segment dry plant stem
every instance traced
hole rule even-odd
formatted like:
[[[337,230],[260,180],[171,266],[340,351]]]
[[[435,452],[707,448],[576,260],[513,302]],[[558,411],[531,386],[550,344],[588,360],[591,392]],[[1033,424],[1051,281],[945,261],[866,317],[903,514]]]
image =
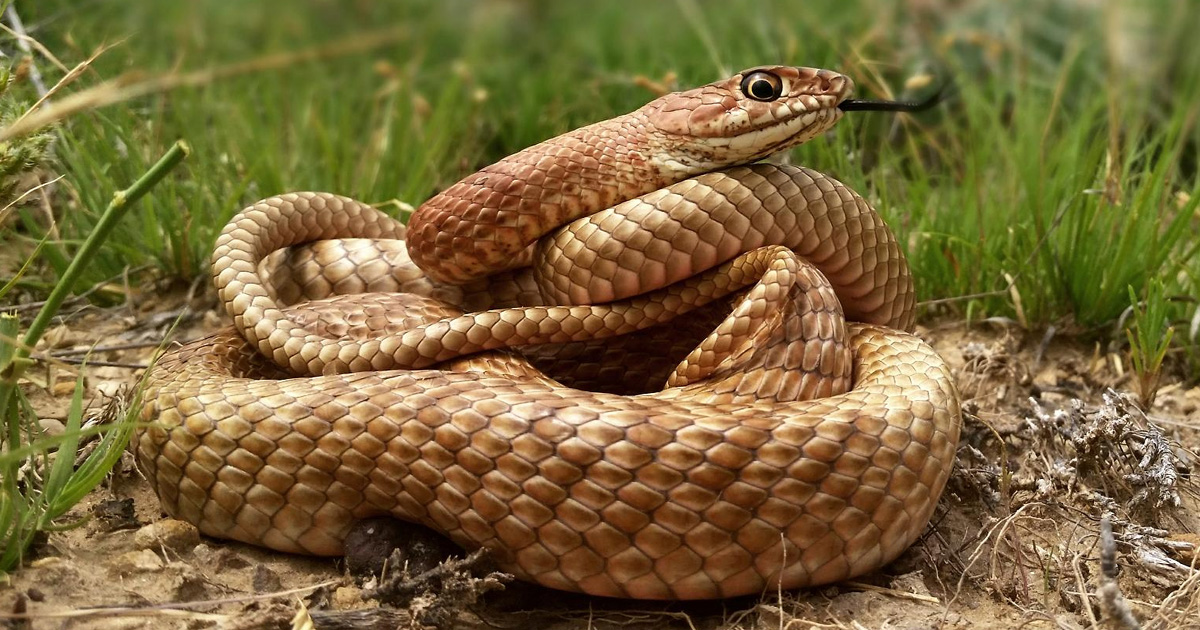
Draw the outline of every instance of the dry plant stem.
[[[52,186],[65,177],[65,175],[61,175],[48,181],[40,183],[22,193],[2,208],[0,208],[0,223],[2,223],[11,212],[13,208],[31,194]],[[0,290],[0,296],[4,291]]]
[[[843,583],[844,586],[854,589],[879,593],[893,597],[926,603],[935,604],[941,604],[941,600],[933,596],[906,592],[891,588],[882,587],[866,583],[853,581]]]
[[[97,346],[86,348],[66,348],[50,352],[49,356],[59,357],[63,356],[133,350],[149,348],[156,348],[162,345],[162,340],[151,341],[127,343],[104,346]]]
[[[9,127],[0,131],[0,142],[23,136],[80,112],[106,106],[147,95],[182,87],[203,85],[216,80],[247,73],[277,69],[305,61],[356,53],[398,41],[408,32],[399,28],[357,38],[352,40],[292,53],[271,55],[245,62],[182,74],[168,74],[144,79],[135,74],[127,74],[115,79],[70,95],[27,115]]]
[[[1154,617],[1148,621],[1145,627],[1152,630],[1168,630],[1182,625],[1181,620],[1200,618],[1200,572],[1193,563],[1191,575],[1160,603]]]
[[[148,368],[150,366],[145,363],[135,363],[108,361],[103,361],[89,360],[85,358],[70,357],[55,360],[64,364],[73,365],[80,365],[85,364],[96,367],[114,367],[135,370]]]
[[[1099,622],[1092,608],[1085,580],[1082,574],[1081,564],[1083,557],[1083,553],[1076,553],[1073,558],[1071,564],[1077,587],[1080,598],[1081,607],[1087,615],[1090,625],[1094,629],[1099,629]]]
[[[5,16],[12,25],[11,31],[16,38],[18,46],[27,54],[32,54],[31,41],[38,47],[39,51],[53,60],[53,56],[35,41],[27,35],[22,21],[17,13],[14,5],[10,4],[5,10]],[[34,63],[30,68],[29,78],[40,96],[46,96],[47,90],[40,72]]]
[[[1116,548],[1110,516],[1106,514],[1101,518],[1101,565],[1100,586],[1097,593],[1099,597],[1101,610],[1107,620],[1111,625],[1129,630],[1135,630],[1142,627],[1129,608],[1117,582],[1118,566],[1116,560]]]
[[[967,562],[963,568],[955,589],[954,594],[946,603],[941,623],[946,623],[946,619],[961,593],[972,568],[986,553],[985,546],[993,539],[997,541],[1003,539],[1009,528],[1025,511],[1041,504],[1033,503],[1028,503],[1021,506],[1014,512],[990,525],[986,533],[979,541],[975,548],[969,556]],[[995,577],[990,574],[995,566],[995,558],[993,553],[992,558],[992,565],[989,569],[989,578]]]
[[[81,310],[90,304],[86,298],[104,289],[111,283],[121,279],[131,274],[140,272],[149,269],[149,264],[130,268],[126,268],[124,272],[105,279],[69,298],[59,305],[61,309],[67,305],[80,304]],[[45,300],[12,306],[10,310],[17,313],[24,313],[34,310],[40,310],[46,304]],[[174,314],[170,318],[175,318]]]
[[[9,128],[20,127],[24,121],[42,109],[44,105],[48,105],[49,99],[78,79],[99,57],[112,48],[113,44],[97,48],[87,59],[78,63],[69,70],[64,70],[64,74],[57,83],[47,90],[41,92],[39,98],[31,107],[12,123]],[[36,131],[36,129],[30,129],[29,132]]]

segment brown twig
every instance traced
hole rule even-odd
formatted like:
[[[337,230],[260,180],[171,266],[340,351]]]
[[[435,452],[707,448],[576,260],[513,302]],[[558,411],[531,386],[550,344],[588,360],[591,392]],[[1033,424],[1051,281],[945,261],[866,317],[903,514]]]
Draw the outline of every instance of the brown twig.
[[[97,346],[85,348],[72,348],[56,350],[48,353],[51,357],[61,357],[80,354],[90,354],[141,349],[148,348],[155,348],[161,345],[162,341],[157,341],[135,342],[102,346]]]
[[[1100,586],[1097,592],[1101,610],[1109,623],[1128,630],[1140,630],[1141,625],[1129,608],[1117,582],[1118,567],[1116,557],[1116,548],[1110,516],[1106,513],[1101,519],[1100,529],[1101,533]]]
[[[90,360],[86,358],[72,357],[59,357],[43,355],[36,355],[32,358],[39,360],[52,361],[57,364],[77,365],[81,365],[85,364],[90,367],[110,367],[130,369],[144,369],[150,366],[144,363],[134,363],[107,361]]]
[[[0,142],[23,136],[83,111],[91,110],[151,94],[163,92],[178,88],[204,85],[217,80],[244,74],[280,69],[297,63],[346,55],[361,52],[399,41],[407,35],[408,29],[400,27],[295,52],[280,53],[219,67],[184,73],[170,73],[146,78],[141,73],[132,72],[62,98],[56,102],[34,109],[8,127],[0,131]]]

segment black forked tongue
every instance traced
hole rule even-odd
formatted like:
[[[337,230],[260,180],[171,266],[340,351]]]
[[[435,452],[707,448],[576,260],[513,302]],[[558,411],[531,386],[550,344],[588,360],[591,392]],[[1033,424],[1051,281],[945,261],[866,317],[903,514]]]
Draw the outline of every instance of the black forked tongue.
[[[896,112],[921,112],[932,108],[940,103],[946,94],[947,90],[945,84],[932,95],[921,101],[898,101],[855,99],[848,99],[841,102],[837,107],[843,111],[873,111]]]

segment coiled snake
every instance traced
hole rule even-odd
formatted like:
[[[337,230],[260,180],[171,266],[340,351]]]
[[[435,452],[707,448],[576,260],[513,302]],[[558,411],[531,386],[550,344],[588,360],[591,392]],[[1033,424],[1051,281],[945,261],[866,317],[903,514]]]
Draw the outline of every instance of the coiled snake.
[[[434,528],[466,548],[488,547],[501,568],[544,586],[607,596],[661,599],[713,598],[837,581],[881,567],[909,546],[926,526],[949,474],[962,420],[950,370],[931,348],[911,334],[914,298],[909,270],[893,235],[864,200],[841,183],[806,168],[752,163],[819,135],[840,119],[853,83],[836,72],[765,66],[689,91],[664,95],[632,113],[579,129],[516,153],[462,180],[416,209],[407,227],[363,203],[324,193],[288,194],[260,201],[235,216],[220,235],[213,258],[213,277],[234,326],[164,354],[149,375],[136,454],[168,514],[194,523],[206,534],[298,553],[336,555],[355,520],[386,514]]]

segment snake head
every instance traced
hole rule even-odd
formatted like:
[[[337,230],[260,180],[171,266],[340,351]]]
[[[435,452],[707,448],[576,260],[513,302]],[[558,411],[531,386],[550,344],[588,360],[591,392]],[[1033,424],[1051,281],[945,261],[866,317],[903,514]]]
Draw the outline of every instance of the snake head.
[[[690,90],[665,95],[646,105],[642,110],[653,127],[661,133],[655,157],[661,168],[677,171],[682,168],[691,173],[754,161],[802,143],[824,132],[840,119],[842,112],[837,106],[853,91],[852,79],[832,71],[805,67],[765,66],[745,70],[729,78]]]

